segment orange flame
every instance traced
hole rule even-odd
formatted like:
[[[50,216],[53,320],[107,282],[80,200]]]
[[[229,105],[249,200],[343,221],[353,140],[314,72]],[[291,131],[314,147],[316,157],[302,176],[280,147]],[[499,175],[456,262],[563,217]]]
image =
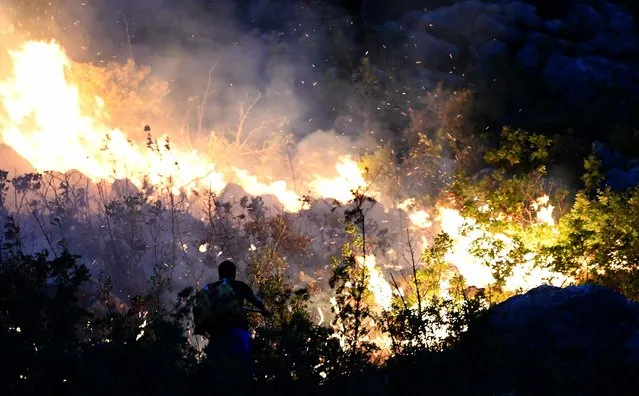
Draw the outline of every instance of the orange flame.
[[[93,180],[105,180],[110,181],[127,178],[140,187],[145,180],[157,185],[170,178],[176,190],[197,181],[219,192],[225,185],[223,176],[215,171],[215,166],[199,157],[196,152],[175,148],[167,149],[167,136],[160,137],[157,151],[130,142],[122,131],[110,128],[93,118],[81,113],[79,90],[67,82],[66,73],[71,66],[70,61],[61,47],[53,41],[49,43],[29,41],[18,51],[8,51],[13,65],[14,74],[0,83],[0,99],[4,113],[0,120],[2,124],[1,135],[4,142],[12,147],[39,171],[52,170],[63,172],[75,169],[80,171]],[[95,97],[96,107],[101,108],[102,98]]]
[[[471,254],[471,245],[479,239],[489,237],[503,242],[503,249],[497,252],[493,260],[498,260],[507,256],[514,246],[513,238],[501,233],[493,234],[477,224],[475,219],[463,217],[457,210],[440,206],[438,218],[442,228],[453,240],[453,245],[451,250],[446,256],[447,261],[454,265],[464,277],[469,285],[484,287],[495,282],[494,278],[489,267],[484,264],[486,258],[477,257]],[[542,284],[552,284],[558,286],[573,281],[564,275],[536,265],[534,253],[529,253],[524,258],[524,262],[520,263],[513,268],[513,274],[507,278],[505,288],[512,291],[519,290],[528,290]],[[548,197],[542,197],[537,200],[539,207],[537,220],[539,224],[555,225],[552,219],[552,206],[548,204]],[[542,215],[538,214],[543,211]]]
[[[139,187],[147,181],[153,185],[168,188],[172,193],[204,187],[220,193],[232,178],[250,195],[275,195],[286,211],[295,212],[302,209],[302,199],[284,180],[266,181],[244,169],[232,167],[224,172],[205,156],[198,152],[172,143],[170,147],[168,135],[160,136],[153,150],[144,143],[132,142],[124,131],[112,128],[101,121],[108,119],[102,98],[81,98],[79,89],[68,81],[66,74],[73,64],[59,44],[55,42],[28,41],[16,50],[8,51],[14,72],[0,83],[0,140],[12,147],[39,171],[60,171],[78,170],[95,181],[112,181],[126,178]],[[438,220],[443,228],[454,240],[453,249],[447,257],[472,284],[482,286],[494,281],[489,269],[468,253],[471,242],[488,231],[477,229],[466,235],[459,231],[461,226],[474,220],[462,217],[456,210],[440,207]],[[363,172],[350,156],[343,156],[334,164],[327,164],[327,168],[335,168],[334,176],[313,175],[305,189],[315,198],[334,198],[342,203],[352,199],[352,191],[365,189],[367,185]],[[371,286],[381,307],[389,307],[390,288],[376,268],[374,262],[367,257],[364,261],[371,272]],[[412,224],[419,230],[429,229],[432,224],[429,213],[416,207],[415,200],[409,198],[397,207],[407,213]],[[553,208],[547,197],[542,197],[533,204],[539,222],[554,226],[552,215]],[[540,274],[517,271],[516,278],[522,280],[510,284],[534,284],[540,282]],[[93,115],[83,114],[80,103],[95,103]],[[508,247],[509,237],[496,234]],[[369,192],[373,197],[378,198],[378,193]]]
[[[0,137],[39,171],[60,171],[78,170],[95,181],[103,180],[111,182],[118,179],[128,179],[139,187],[146,181],[155,186],[168,186],[175,195],[183,189],[188,191],[202,186],[219,193],[226,187],[229,174],[251,195],[275,195],[286,211],[295,212],[302,208],[302,198],[282,180],[265,183],[246,170],[233,167],[227,176],[201,153],[171,144],[167,135],[160,136],[153,150],[143,144],[132,142],[123,131],[111,128],[94,117],[82,113],[79,89],[68,82],[66,72],[72,67],[72,63],[60,45],[55,42],[28,41],[18,50],[9,51],[14,74],[0,82],[0,101],[3,112],[0,116]],[[364,177],[356,162],[347,156],[340,158],[335,166],[337,177],[317,177],[310,182],[310,194],[314,197],[331,197],[345,203],[352,198],[351,191],[365,187]],[[95,97],[95,115],[104,115],[102,98]]]

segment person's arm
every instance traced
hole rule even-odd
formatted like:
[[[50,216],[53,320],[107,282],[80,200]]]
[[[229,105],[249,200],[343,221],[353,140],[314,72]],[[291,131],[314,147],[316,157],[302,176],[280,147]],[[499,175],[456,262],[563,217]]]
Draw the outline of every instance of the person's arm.
[[[264,303],[263,300],[258,297],[247,284],[244,284],[245,296],[244,296],[246,300],[259,309],[266,315],[270,315],[271,313]]]

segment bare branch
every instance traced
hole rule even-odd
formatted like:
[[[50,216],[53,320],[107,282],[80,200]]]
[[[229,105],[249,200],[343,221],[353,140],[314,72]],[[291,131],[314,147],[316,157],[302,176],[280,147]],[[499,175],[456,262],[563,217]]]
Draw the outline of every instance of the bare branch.
[[[219,62],[219,60],[212,65],[213,66],[209,69],[207,83],[200,106],[198,117],[198,134],[202,133],[203,122],[205,109],[208,97],[212,94],[211,90],[212,80],[212,73],[216,68]]]
[[[252,110],[262,97],[262,93],[258,92],[254,100],[249,104],[248,108],[244,109],[244,105],[240,103],[240,108],[239,110],[240,116],[236,130],[235,135],[235,146],[241,146],[243,141],[242,137],[244,126]]]
[[[123,13],[123,18],[125,26],[125,31],[127,38],[129,57],[132,60],[134,60],[133,52],[132,50],[131,37],[129,31],[129,26],[127,17],[125,13]]]
[[[405,300],[402,292],[397,283],[393,274],[391,272],[390,274],[392,283],[395,288],[396,289],[404,307],[404,309],[408,310],[408,306]]]

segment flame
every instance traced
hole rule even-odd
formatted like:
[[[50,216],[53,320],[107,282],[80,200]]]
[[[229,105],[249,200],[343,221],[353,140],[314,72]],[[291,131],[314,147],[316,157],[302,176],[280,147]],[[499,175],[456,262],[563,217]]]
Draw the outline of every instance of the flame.
[[[455,266],[464,277],[468,284],[478,287],[483,287],[495,281],[489,268],[481,263],[479,259],[470,253],[472,243],[486,234],[482,229],[473,227],[477,222],[473,219],[468,219],[463,217],[457,210],[444,207],[438,207],[438,218],[443,232],[445,232],[452,238],[453,242],[451,251],[447,253],[446,260]],[[470,230],[464,232],[466,227]]]
[[[371,255],[367,255],[366,258],[359,256],[356,259],[359,264],[365,266],[368,276],[368,283],[367,287],[373,295],[378,306],[387,311],[391,309],[393,292],[391,287],[384,277],[377,265],[375,256]]]
[[[12,147],[39,171],[79,171],[95,181],[113,181],[126,178],[139,187],[147,182],[155,186],[166,186],[173,193],[204,187],[218,193],[226,187],[228,175],[217,169],[216,165],[199,152],[173,144],[167,135],[163,135],[151,145],[132,142],[124,131],[111,128],[95,118],[108,119],[108,115],[103,112],[104,100],[98,97],[93,98],[95,116],[83,114],[81,107],[82,100],[79,89],[68,81],[66,73],[74,66],[58,42],[27,41],[17,50],[8,51],[14,71],[11,76],[0,82],[0,101],[3,111],[0,115],[0,140]],[[351,191],[361,189],[366,185],[363,173],[356,162],[349,156],[339,158],[335,166],[337,175],[333,177],[317,177],[309,183],[311,197],[331,197],[343,203],[352,199]],[[298,212],[302,207],[302,198],[281,179],[266,183],[246,170],[233,167],[230,174],[249,195],[274,195],[288,212]]]
[[[455,266],[464,277],[468,284],[478,287],[485,287],[495,282],[489,267],[484,264],[485,257],[477,257],[471,254],[471,245],[479,239],[487,237],[503,242],[503,249],[496,253],[495,261],[506,257],[514,246],[514,240],[503,233],[491,233],[478,225],[476,220],[462,216],[457,210],[444,207],[438,207],[438,219],[441,225],[442,231],[446,232],[453,240],[452,250],[446,255],[446,260]],[[524,261],[514,266],[512,275],[506,279],[505,289],[511,291],[522,290],[526,291],[543,284],[562,285],[573,280],[564,275],[536,265],[534,253],[525,254]],[[552,215],[553,206],[548,204],[549,198],[545,196],[535,201],[539,206],[537,220],[539,224],[554,226]]]
[[[362,190],[366,189],[367,184],[362,171],[354,160],[349,156],[341,156],[335,167],[339,175],[332,178],[317,178],[310,183],[312,193],[320,197],[330,197],[335,199],[340,202],[349,202],[353,197],[353,191]],[[378,195],[374,193],[371,195]]]
[[[416,201],[413,197],[405,200],[398,205],[398,208],[402,210],[407,213],[410,221],[413,225],[420,229],[426,229],[431,227],[433,223],[430,218],[430,214],[422,209],[416,209]]]
[[[552,227],[556,224],[552,215],[555,206],[549,204],[549,199],[548,195],[543,195],[535,200],[531,205],[532,209],[536,211],[536,217],[538,222],[541,223],[546,224]]]
[[[0,83],[0,99],[4,113],[0,121],[2,125],[1,135],[4,142],[12,147],[39,171],[52,170],[63,172],[71,170],[79,170],[93,180],[103,180],[110,181],[127,178],[140,187],[145,180],[155,185],[163,184],[165,180],[170,180],[173,192],[177,193],[179,189],[195,182],[211,187],[215,191],[220,191],[226,185],[222,174],[216,172],[214,164],[207,162],[194,151],[170,147],[167,136],[161,136],[155,150],[132,143],[122,131],[110,128],[91,117],[83,114],[80,109],[81,99],[77,88],[67,82],[66,72],[73,66],[63,50],[55,41],[47,42],[28,41],[17,51],[8,51],[13,65],[14,74]],[[95,98],[96,106],[100,107],[101,98]]]
[[[268,184],[260,182],[257,176],[251,174],[245,170],[237,168],[233,168],[240,184],[248,194],[256,196],[271,194],[276,196],[285,209],[290,212],[296,212],[302,209],[303,203],[299,196],[293,191],[289,190],[286,182],[282,180],[269,183]]]
[[[303,208],[303,198],[283,180],[266,181],[246,170],[235,166],[223,171],[205,155],[170,141],[169,136],[163,135],[149,146],[144,142],[133,142],[123,130],[115,129],[101,121],[109,119],[103,98],[82,98],[78,87],[68,82],[67,73],[74,65],[58,42],[28,41],[15,50],[8,51],[14,73],[0,82],[0,140],[12,147],[39,171],[60,171],[78,170],[95,181],[113,181],[126,178],[139,187],[147,182],[157,187],[166,188],[174,194],[203,187],[219,193],[232,181],[236,182],[250,195],[275,195],[286,211],[297,212]],[[437,219],[441,224],[441,228],[453,238],[453,249],[445,258],[457,267],[468,283],[482,287],[494,282],[490,269],[468,252],[473,241],[490,233],[477,225],[474,219],[465,218],[454,209],[439,206]],[[307,190],[313,198],[333,198],[343,203],[351,201],[353,191],[367,190],[366,176],[351,156],[341,156],[335,164],[326,164],[328,170],[334,169],[333,176],[313,174],[307,182]],[[392,290],[376,266],[374,256],[368,256],[361,261],[369,269],[371,290],[381,308],[389,310]],[[532,258],[515,269],[515,273],[507,282],[508,287],[529,286],[542,283],[542,279],[558,275],[534,267]],[[431,228],[433,221],[428,212],[418,208],[415,199],[407,199],[396,207],[407,213],[412,224],[419,230]],[[553,208],[547,196],[541,196],[532,205],[538,223],[554,227]],[[507,250],[513,241],[503,233],[490,236],[502,240]],[[81,103],[95,103],[90,115],[83,112]],[[379,198],[379,192],[366,191],[375,198]],[[467,234],[461,231],[464,227],[470,228]],[[209,249],[200,245],[200,251]]]

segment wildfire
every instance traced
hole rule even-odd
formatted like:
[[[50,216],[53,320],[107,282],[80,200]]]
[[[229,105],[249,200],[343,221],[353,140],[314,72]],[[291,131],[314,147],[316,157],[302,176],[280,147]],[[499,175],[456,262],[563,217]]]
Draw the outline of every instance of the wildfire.
[[[532,204],[532,209],[536,211],[536,217],[538,222],[546,224],[550,226],[554,226],[555,222],[552,216],[552,213],[554,209],[554,206],[549,204],[549,198],[546,194],[536,199]]]
[[[445,232],[452,240],[452,248],[445,256],[445,260],[456,268],[464,278],[467,284],[479,287],[485,287],[494,283],[495,279],[488,264],[495,263],[500,260],[505,260],[514,247],[514,240],[504,233],[492,233],[474,219],[463,216],[458,210],[442,205],[436,208],[437,215],[432,221],[430,214],[417,206],[415,199],[411,198],[399,203],[398,208],[406,212],[411,223],[417,231],[429,229],[433,226],[433,220],[439,224],[441,231]],[[535,254],[529,253],[524,256],[523,261],[514,266],[512,273],[506,280],[505,288],[512,291],[521,290],[528,290],[542,284],[562,285],[573,280],[570,278],[537,265]],[[553,216],[554,206],[550,204],[550,198],[545,195],[536,199],[531,206],[535,214],[536,224],[550,226],[553,233],[557,233]],[[478,257],[473,254],[473,248],[478,246],[488,248],[488,240],[497,241],[501,247],[494,252],[494,256],[489,260],[485,257]],[[441,282],[440,291],[442,295],[448,295],[449,279],[444,277]],[[486,204],[478,209],[485,214],[490,211],[490,206]],[[428,246],[428,240],[425,235],[421,235],[422,246]],[[507,218],[506,214],[499,214],[495,217],[501,219]]]
[[[446,254],[446,260],[455,266],[459,272],[463,275],[467,283],[479,287],[483,287],[495,281],[489,268],[481,263],[479,259],[471,254],[471,246],[474,241],[486,235],[487,232],[480,228],[473,227],[477,222],[473,219],[464,218],[457,210],[443,207],[438,207],[438,218],[443,232],[445,232],[452,238],[453,242],[451,251]],[[499,238],[507,238],[500,234]]]
[[[140,187],[145,180],[155,185],[160,185],[170,179],[174,192],[195,182],[211,187],[215,191],[220,191],[225,185],[222,174],[215,171],[215,166],[199,157],[196,152],[169,146],[167,136],[160,137],[156,150],[132,143],[122,131],[109,128],[92,117],[82,114],[80,107],[81,99],[77,88],[68,83],[66,73],[71,66],[70,61],[61,47],[55,42],[41,42],[31,41],[26,43],[17,51],[9,51],[14,74],[0,83],[0,99],[4,113],[0,121],[2,125],[1,135],[3,140],[40,171],[51,170],[62,172],[79,170],[93,180],[105,180],[110,181],[127,178]],[[95,101],[98,111],[103,100],[96,96]]]
[[[420,229],[426,229],[432,227],[432,222],[430,218],[430,214],[422,209],[416,209],[416,200],[413,198],[409,198],[399,204],[398,208],[408,213],[408,216],[411,223]]]
[[[392,305],[392,300],[393,294],[391,286],[386,280],[377,266],[375,256],[371,255],[367,255],[365,259],[361,256],[357,257],[358,264],[365,266],[368,274],[368,284],[367,286],[369,290],[373,295],[378,306],[385,310],[390,310]]]
[[[131,141],[125,132],[107,126],[95,117],[104,115],[104,100],[99,97],[92,98],[95,105],[94,115],[82,114],[80,90],[68,81],[66,73],[74,65],[57,42],[28,41],[18,50],[10,50],[9,54],[13,68],[13,75],[0,82],[0,104],[4,111],[0,117],[0,135],[3,141],[25,158],[39,171],[60,171],[79,170],[94,181],[126,179],[141,187],[145,181],[155,186],[166,186],[174,194],[203,187],[218,193],[224,189],[230,179],[238,183],[249,195],[275,195],[286,210],[294,213],[302,208],[302,198],[291,189],[283,179],[266,183],[246,170],[234,167],[226,173],[216,168],[215,164],[199,152],[181,147],[170,141],[168,135],[161,135],[153,145]],[[316,176],[310,183],[310,195],[316,197],[331,197],[345,203],[352,198],[351,191],[365,187],[364,177],[356,162],[346,156],[340,157],[335,167],[337,175],[333,177]]]
[[[335,166],[339,176],[332,178],[317,178],[310,183],[311,191],[319,197],[330,197],[342,202],[349,202],[353,197],[352,191],[361,190],[365,189],[367,184],[363,174],[357,163],[349,156],[342,156],[340,162]]]
[[[453,247],[446,256],[446,260],[455,266],[464,277],[468,284],[478,287],[484,287],[495,282],[491,269],[487,266],[485,257],[477,257],[471,253],[473,244],[479,241],[492,239],[500,242],[500,248],[491,259],[492,263],[505,258],[515,246],[512,238],[502,233],[492,233],[477,224],[475,219],[463,217],[458,211],[450,208],[438,207],[438,220],[441,225],[442,231],[446,232],[453,240]],[[535,256],[532,252],[525,255],[524,262],[518,263],[513,269],[512,275],[507,278],[505,288],[512,291],[519,290],[528,290],[542,284],[562,285],[572,280],[568,277],[545,268],[539,267],[535,262]],[[545,196],[537,200],[537,220],[539,224],[554,226],[552,215],[553,206],[547,204],[549,199]]]
[[[170,141],[168,134],[159,136],[156,142],[133,142],[124,131],[104,124],[109,118],[102,97],[82,98],[78,87],[69,82],[66,74],[74,65],[58,42],[28,41],[19,48],[8,52],[13,70],[12,74],[0,82],[0,140],[12,147],[39,171],[65,171],[78,170],[93,180],[112,182],[119,179],[127,179],[139,187],[147,183],[163,188],[175,194],[200,188],[206,188],[218,193],[224,190],[229,182],[236,182],[250,195],[274,195],[288,212],[297,212],[303,208],[303,198],[284,180],[269,180],[238,167],[219,169],[208,156]],[[418,231],[428,230],[436,219],[453,240],[453,247],[445,259],[454,264],[470,285],[483,286],[495,282],[490,269],[470,253],[472,242],[490,234],[454,209],[437,207],[438,217],[432,220],[430,213],[417,207],[415,199],[407,199],[396,207],[407,213],[410,221]],[[313,174],[303,188],[314,198],[333,198],[343,203],[352,200],[354,190],[364,191],[367,186],[364,174],[355,160],[349,156],[342,156],[333,164],[327,164],[327,169],[334,171],[332,176]],[[381,308],[390,309],[392,290],[377,267],[373,255],[361,261],[368,268],[370,288]],[[534,267],[532,258],[518,268],[507,283],[507,287],[527,287],[542,283],[544,279],[558,275]],[[554,227],[553,208],[546,195],[536,200],[532,206],[538,222]],[[506,254],[513,242],[507,235],[489,235],[504,242],[505,250],[498,254]],[[89,115],[82,111],[81,103],[96,103]],[[367,194],[379,199],[379,193],[367,190]],[[209,246],[200,246],[199,251],[206,251]]]

